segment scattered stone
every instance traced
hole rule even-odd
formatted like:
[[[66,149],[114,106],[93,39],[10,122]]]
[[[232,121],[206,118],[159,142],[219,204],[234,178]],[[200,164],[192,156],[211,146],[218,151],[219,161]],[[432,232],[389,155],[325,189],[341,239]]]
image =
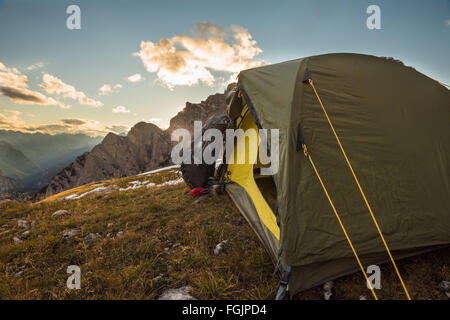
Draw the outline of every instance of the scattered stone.
[[[110,228],[115,224],[112,223],[108,223],[107,226],[109,228]]]
[[[80,230],[78,229],[74,229],[70,230],[67,230],[63,231],[62,237],[65,239],[69,239],[72,238],[80,233]]]
[[[164,276],[165,275],[161,274],[157,276],[152,279],[152,281],[157,281],[161,280]]]
[[[124,232],[123,231],[119,231],[118,233],[117,231],[116,238],[122,237],[120,236],[123,236]]]
[[[24,271],[22,270],[14,274],[14,277],[17,278],[21,277],[23,275]]]
[[[161,296],[157,299],[160,300],[198,300],[189,294],[189,292],[193,289],[189,286],[185,286],[177,289],[169,289],[163,292]]]
[[[446,295],[449,299],[450,297],[450,281],[442,281],[439,283],[439,287],[443,289],[444,290],[445,290]]]
[[[30,222],[27,221],[22,219],[19,219],[18,222],[18,226],[22,228],[29,229],[31,226]]]
[[[113,235],[111,233],[107,233],[106,237],[109,238]]]
[[[23,242],[20,238],[17,237],[13,237],[13,239],[14,243],[19,244]]]
[[[61,216],[68,215],[69,213],[69,211],[65,210],[59,210],[55,211],[52,215],[53,216]]]
[[[32,233],[30,232],[32,231],[28,230],[24,232],[23,231],[22,236],[26,237]]]
[[[220,255],[219,254],[222,249],[223,245],[227,243],[228,241],[229,240],[224,240],[222,241],[218,244],[216,246],[214,250],[214,254],[216,255]]]
[[[323,285],[324,295],[324,299],[326,300],[330,300],[332,295],[332,290],[334,286],[334,285],[333,281],[328,281]]]
[[[91,243],[95,241],[96,240],[102,236],[98,233],[89,233],[85,238],[84,236],[84,240]]]
[[[367,300],[366,296],[362,295],[361,295],[359,300]]]
[[[169,248],[167,247],[165,248],[164,249],[165,253],[169,253]]]

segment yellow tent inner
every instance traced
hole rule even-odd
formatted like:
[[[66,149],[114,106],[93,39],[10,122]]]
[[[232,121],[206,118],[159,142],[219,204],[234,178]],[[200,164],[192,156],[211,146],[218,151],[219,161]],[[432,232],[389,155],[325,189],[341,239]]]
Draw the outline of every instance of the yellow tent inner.
[[[280,235],[280,230],[277,224],[275,215],[263,196],[255,181],[254,173],[253,169],[261,166],[258,163],[258,150],[261,140],[259,135],[258,128],[251,114],[248,110],[247,106],[244,106],[241,115],[243,118],[238,127],[245,132],[250,129],[256,131],[256,141],[251,139],[247,139],[245,135],[238,135],[233,151],[230,158],[236,160],[232,163],[228,163],[229,178],[244,188],[252,200],[259,217],[264,224],[279,241]],[[241,155],[245,154],[245,163],[237,163],[237,155]],[[257,146],[250,146],[252,142],[257,144]]]

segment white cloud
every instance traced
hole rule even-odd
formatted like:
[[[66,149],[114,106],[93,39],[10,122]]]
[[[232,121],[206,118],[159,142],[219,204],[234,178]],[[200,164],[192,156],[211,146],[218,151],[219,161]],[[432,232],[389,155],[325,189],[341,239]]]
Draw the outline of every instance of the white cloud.
[[[33,70],[44,67],[45,65],[45,63],[43,62],[37,62],[33,64],[27,67],[26,66],[26,70],[32,71]]]
[[[160,118],[152,118],[148,120],[150,121],[149,122],[157,124],[155,123],[159,123],[163,120]]]
[[[154,43],[150,41],[141,41],[139,52],[135,53],[142,61],[148,72],[156,73],[160,81],[169,88],[177,86],[191,86],[202,82],[210,86],[214,85],[216,80],[211,71],[230,73],[232,77],[242,70],[267,64],[265,61],[253,58],[262,52],[246,28],[235,25],[231,25],[232,43],[226,41],[227,32],[223,29],[208,22],[196,23],[196,28],[193,33],[194,37],[179,35],[169,38],[160,39],[159,43]]]
[[[106,84],[105,84],[101,87],[100,87],[99,91],[99,95],[107,95],[111,93],[112,93],[112,89],[110,85]]]
[[[4,64],[0,62],[0,86],[11,87],[17,87],[24,88],[28,86],[28,79],[26,75],[21,75],[21,73],[15,68],[9,68],[4,65]]]
[[[139,82],[144,79],[142,78],[141,74],[135,74],[130,76],[126,79],[130,82]]]
[[[115,113],[128,113],[132,112],[124,107],[125,106],[120,105],[112,109],[112,112]]]
[[[54,76],[47,73],[43,73],[43,81],[39,86],[44,89],[47,93],[51,94],[55,94],[61,96],[65,98],[69,98],[77,101],[81,104],[90,106],[95,107],[99,107],[104,106],[102,102],[89,98],[81,91],[77,91],[75,87],[67,84],[58,78]]]
[[[16,127],[19,127],[24,125],[23,121],[20,119],[20,115],[23,114],[19,111],[13,110],[4,110],[0,112],[0,129],[12,129]]]
[[[111,93],[119,91],[122,87],[122,85],[121,84],[117,84],[113,86],[108,84],[104,84],[99,90],[99,95],[102,96],[108,95]]]

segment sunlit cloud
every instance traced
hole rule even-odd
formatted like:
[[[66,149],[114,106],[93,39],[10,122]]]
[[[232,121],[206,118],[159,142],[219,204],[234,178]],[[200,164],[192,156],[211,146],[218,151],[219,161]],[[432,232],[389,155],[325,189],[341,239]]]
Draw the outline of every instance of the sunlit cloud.
[[[163,120],[160,118],[153,118],[149,119],[149,122],[154,123],[156,124],[161,122]]]
[[[125,106],[120,105],[112,109],[112,112],[115,113],[128,113],[132,112],[124,107]]]
[[[4,110],[0,112],[0,129],[3,129],[10,130],[16,127],[19,127],[24,126],[24,122],[21,120],[20,115],[23,114],[19,111],[15,110]]]
[[[0,63],[0,86],[11,87],[17,87],[24,88],[28,86],[28,79],[26,75],[22,75],[17,68],[9,68],[5,66],[1,61]]]
[[[143,79],[141,75],[142,74],[136,74],[129,76],[127,79],[127,81],[132,82],[139,82]]]
[[[102,102],[89,98],[83,92],[76,90],[75,87],[65,83],[60,79],[54,76],[47,73],[43,73],[42,82],[39,86],[44,89],[47,93],[51,94],[55,94],[64,98],[72,99],[78,101],[80,104],[95,107],[100,107],[104,104]]]
[[[27,67],[26,66],[26,70],[30,71],[41,68],[45,66],[45,63],[43,62],[37,62],[33,64]]]
[[[139,52],[135,53],[141,60],[148,72],[155,73],[161,83],[171,89],[176,86],[191,86],[201,82],[211,86],[217,81],[211,71],[229,73],[233,78],[242,70],[268,64],[262,60],[255,59],[262,51],[247,29],[237,25],[232,25],[229,31],[208,22],[202,22],[196,24],[193,36],[176,35],[171,38],[163,38],[157,43],[150,41],[141,41]],[[227,34],[231,35],[231,40],[228,40]]]
[[[105,96],[118,91],[123,87],[122,84],[118,84],[114,85],[105,84],[99,88],[99,95],[101,96]]]

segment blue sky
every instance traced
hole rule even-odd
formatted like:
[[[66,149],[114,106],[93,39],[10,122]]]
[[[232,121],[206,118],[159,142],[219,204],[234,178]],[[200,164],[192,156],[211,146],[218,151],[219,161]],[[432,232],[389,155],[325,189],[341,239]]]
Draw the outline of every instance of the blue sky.
[[[119,131],[142,120],[153,121],[162,127],[183,107],[186,101],[199,102],[211,94],[223,90],[225,82],[239,69],[264,63],[274,63],[316,54],[335,52],[352,52],[394,57],[439,81],[450,84],[450,0],[422,1],[232,1],[163,1],[41,0],[0,0],[0,61],[4,78],[0,86],[13,87],[34,97],[30,100],[12,99],[10,91],[0,90],[0,128],[26,131],[57,132],[86,132],[90,134],[103,134],[108,130]],[[201,40],[195,25],[200,22],[207,22],[208,37],[219,37],[217,59],[207,57],[205,62],[198,56],[205,52],[208,38]],[[66,8],[74,3],[81,8],[81,30],[68,30],[66,26]],[[369,30],[366,26],[366,9],[372,3],[381,8],[381,30]],[[188,79],[178,77],[174,60],[184,56],[187,50],[192,63],[189,72],[198,72]],[[165,52],[159,44],[160,39],[167,39],[173,42],[173,48],[177,51],[170,62],[165,61],[164,56],[154,56]],[[234,55],[229,52],[237,40],[232,36],[242,36],[247,40],[258,42],[238,43]],[[6,74],[17,77],[26,76],[27,84],[10,81]],[[141,74],[141,81],[131,82],[126,79],[135,74]],[[100,94],[99,89],[106,84],[111,86],[111,92]],[[141,40],[148,44],[145,52],[141,50]],[[57,86],[63,82],[64,90]],[[184,44],[196,46],[186,48]]]

